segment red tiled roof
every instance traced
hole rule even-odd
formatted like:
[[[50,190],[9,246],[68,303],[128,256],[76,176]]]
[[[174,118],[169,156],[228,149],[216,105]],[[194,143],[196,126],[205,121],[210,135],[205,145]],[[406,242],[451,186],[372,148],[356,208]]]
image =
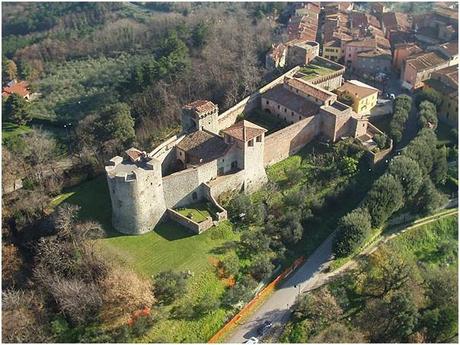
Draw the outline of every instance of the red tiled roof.
[[[267,131],[266,129],[246,120],[242,120],[227,128],[221,131],[224,133],[238,140],[246,142],[262,134]]]
[[[375,39],[364,39],[360,40],[354,40],[346,43],[347,46],[359,47],[363,47],[374,48],[377,46],[377,43]]]
[[[24,97],[30,94],[29,88],[28,90],[29,85],[27,81],[22,81],[16,83],[11,86],[7,86],[3,87],[2,91],[2,95],[4,96],[8,96],[14,93]]]
[[[450,43],[441,44],[440,47],[442,49],[451,55],[458,55],[458,42],[448,42]]]
[[[196,110],[198,113],[209,112],[207,111],[212,111],[216,106],[213,102],[206,100],[197,100],[195,101],[190,103],[184,106],[184,109],[192,110]]]
[[[417,71],[420,71],[438,66],[448,61],[439,55],[441,54],[437,52],[421,52],[423,53],[413,55],[406,60],[406,64],[413,66]]]
[[[133,147],[125,151],[126,155],[129,157],[132,162],[136,162],[137,161],[143,156],[143,152]]]
[[[383,13],[382,20],[383,24],[386,29],[387,30],[408,29],[409,29],[411,25],[410,25],[407,14],[396,12],[385,12],[387,13]]]
[[[322,101],[326,101],[326,100],[335,95],[332,93],[327,91],[310,84],[305,81],[301,79],[294,78],[290,78],[286,77],[284,81],[287,85],[292,87],[293,88],[303,92],[306,94],[318,99]]]

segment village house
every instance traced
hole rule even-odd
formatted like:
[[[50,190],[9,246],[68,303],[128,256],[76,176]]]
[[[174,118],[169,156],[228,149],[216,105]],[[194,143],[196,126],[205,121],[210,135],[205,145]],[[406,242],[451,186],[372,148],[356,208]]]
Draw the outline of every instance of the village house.
[[[323,57],[331,60],[337,62],[342,58],[342,53],[341,40],[334,38],[328,42],[323,45],[322,54]]]
[[[380,73],[388,73],[391,71],[392,61],[391,51],[383,49],[378,47],[372,50],[359,52],[356,57],[354,68],[355,72],[364,74],[366,78],[366,76],[374,76]]]
[[[384,34],[386,38],[390,39],[390,35],[395,32],[406,32],[410,30],[412,26],[410,22],[407,14],[396,12],[387,12],[383,13],[382,20],[382,29]]]
[[[2,88],[2,94],[3,98],[6,98],[12,94],[16,94],[22,97],[27,100],[30,100],[31,94],[29,87],[29,85],[27,81],[21,81],[19,82],[15,80],[11,81],[7,84],[7,85]]]
[[[442,101],[438,116],[441,121],[455,128],[458,128],[458,64],[435,71],[431,74],[431,78],[425,81],[424,84],[423,89],[432,89],[438,92],[442,97]]]
[[[356,80],[350,80],[346,82],[339,88],[336,91],[340,99],[348,98],[352,100],[352,108],[357,114],[362,115],[368,115],[373,107],[374,108],[377,103],[378,96],[379,90],[371,86]]]
[[[443,42],[455,40],[458,36],[458,9],[454,8],[450,8],[440,3],[437,3],[433,12],[413,16],[413,27],[415,31],[415,36],[418,41],[423,44],[439,44]]]
[[[405,62],[401,70],[401,85],[406,88],[413,90],[423,87],[423,82],[428,79],[430,79],[433,72],[444,68],[450,66],[458,64],[458,42],[452,42],[434,47],[430,47],[431,51],[423,52],[410,56]]]
[[[414,43],[399,43],[401,44],[396,44],[393,51],[393,68],[399,71],[400,71],[403,63],[408,57],[422,52],[423,50],[418,46]]]

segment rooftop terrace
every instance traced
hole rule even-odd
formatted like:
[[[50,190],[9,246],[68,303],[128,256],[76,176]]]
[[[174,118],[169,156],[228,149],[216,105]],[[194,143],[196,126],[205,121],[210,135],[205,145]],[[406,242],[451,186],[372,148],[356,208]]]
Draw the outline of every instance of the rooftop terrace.
[[[305,80],[311,80],[315,78],[333,73],[341,69],[342,66],[331,61],[331,63],[325,59],[321,58],[316,58],[307,65],[303,66],[298,70],[299,77]]]

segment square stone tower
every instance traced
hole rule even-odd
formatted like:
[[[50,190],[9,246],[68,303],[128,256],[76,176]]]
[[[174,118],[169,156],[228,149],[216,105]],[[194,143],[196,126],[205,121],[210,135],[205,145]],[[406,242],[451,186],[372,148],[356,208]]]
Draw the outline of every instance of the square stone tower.
[[[182,110],[182,126],[184,133],[190,133],[199,130],[206,130],[213,133],[218,134],[219,130],[218,117],[218,106],[212,102],[207,100],[198,100],[184,106]]]

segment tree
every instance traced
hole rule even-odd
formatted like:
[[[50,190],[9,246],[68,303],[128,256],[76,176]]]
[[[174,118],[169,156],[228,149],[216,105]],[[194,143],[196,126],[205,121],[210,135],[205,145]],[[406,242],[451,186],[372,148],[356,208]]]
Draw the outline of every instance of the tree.
[[[415,209],[422,215],[426,215],[431,214],[438,209],[447,202],[447,197],[439,192],[429,178],[426,178],[423,182],[419,191],[415,198]]]
[[[257,287],[257,282],[249,275],[242,275],[237,281],[235,285],[226,289],[223,295],[222,300],[222,305],[230,308],[237,304],[241,302],[247,302],[251,298],[253,294],[253,290]]]
[[[390,164],[388,169],[388,173],[394,176],[401,184],[403,188],[406,201],[410,201],[416,194],[420,188],[423,180],[422,173],[418,164],[412,159],[406,156],[400,156],[394,158]]]
[[[434,184],[439,185],[445,184],[448,174],[448,173],[447,150],[445,146],[442,147],[434,151],[433,163],[433,167],[430,176]]]
[[[312,293],[306,294],[295,304],[293,314],[295,320],[310,320],[312,324],[312,334],[315,330],[319,330],[330,323],[338,320],[343,313],[343,311],[337,303],[334,296],[330,292],[328,288],[322,288]]]
[[[377,227],[382,225],[391,215],[403,206],[403,188],[399,182],[391,175],[387,173],[381,176],[373,185],[364,202],[365,206],[368,208],[371,219],[372,225]]]
[[[199,300],[193,307],[193,311],[194,317],[201,317],[206,314],[219,308],[220,304],[220,302],[215,296],[211,296],[207,295]]]
[[[106,141],[109,140],[114,139],[122,144],[126,144],[132,141],[135,137],[134,124],[134,120],[131,115],[129,106],[124,103],[117,103],[107,107],[101,112],[100,116],[101,120],[98,124],[98,128],[102,135],[102,139]]]
[[[308,343],[323,343],[327,344],[338,343],[367,343],[366,339],[359,329],[353,328],[344,324],[345,323],[337,322],[330,325],[316,335],[308,339]]]
[[[401,291],[391,295],[388,299],[375,299],[367,302],[366,306],[359,316],[360,324],[361,328],[370,334],[370,340],[373,342],[385,343],[396,342],[407,342],[410,334],[412,334],[417,324],[418,318],[418,310],[409,292],[403,292]]]
[[[39,342],[47,342],[51,341],[45,332],[45,319],[43,302],[39,295],[32,291],[6,290],[2,292],[2,337],[3,341],[16,343]]]
[[[430,128],[434,129],[437,127],[438,121],[436,108],[434,104],[430,102],[426,101],[424,101],[420,104],[419,109],[420,107],[419,116],[419,124],[421,128]]]
[[[424,176],[430,173],[433,166],[433,162],[434,152],[436,149],[437,139],[436,135],[432,129],[425,128],[420,130],[416,137],[408,144],[404,150],[404,154],[412,159],[418,163],[423,175]]]
[[[249,271],[254,278],[258,281],[260,281],[269,277],[272,273],[274,269],[274,265],[271,263],[271,259],[266,255],[265,255],[260,254],[255,257],[254,257],[250,266],[249,267]]]
[[[247,210],[251,207],[251,201],[248,195],[246,194],[238,194],[237,196],[232,199],[231,200],[227,208],[232,218],[237,218],[241,214],[246,214]]]
[[[387,148],[387,143],[388,139],[386,135],[378,133],[374,135],[373,139],[376,143],[379,149],[384,149],[386,146]]]
[[[231,253],[225,256],[220,262],[220,267],[222,268],[225,277],[235,276],[238,274],[239,270],[239,260],[237,255],[233,252],[231,252]]]
[[[284,244],[294,244],[301,240],[303,233],[303,227],[301,223],[300,216],[301,216],[300,212],[289,211],[288,210],[280,221],[280,229],[281,239]]]
[[[410,279],[410,267],[398,253],[386,246],[383,246],[377,251],[368,256],[365,262],[363,273],[364,280],[358,284],[358,292],[363,296],[377,299],[381,299],[406,287]]]
[[[336,235],[334,239],[333,247],[334,253],[338,256],[346,256],[350,254],[360,246],[367,238],[370,234],[371,228],[371,219],[368,210],[365,208],[357,208],[340,219],[338,225]]]
[[[6,58],[4,56],[2,63],[2,79],[5,81],[9,80],[13,80],[17,78],[17,67],[14,61]]]
[[[421,325],[425,330],[427,342],[434,343],[448,343],[453,342],[458,332],[458,311],[456,305],[445,305],[437,308],[425,310],[420,320]]]
[[[345,175],[351,176],[356,174],[358,170],[358,160],[352,157],[345,157],[341,160],[340,165],[341,169]]]
[[[246,231],[242,234],[240,239],[240,243],[245,252],[250,256],[260,253],[267,252],[269,248],[270,243],[270,239],[266,236],[262,230],[258,228],[259,229],[250,230]]]
[[[150,309],[155,301],[152,291],[152,285],[150,281],[140,278],[137,274],[130,270],[124,269],[120,267],[112,266],[105,278],[101,283],[103,305],[102,312],[102,318],[112,322],[120,318],[127,318],[133,312],[146,308]]]
[[[209,35],[209,29],[207,25],[203,23],[199,23],[193,28],[191,37],[192,39],[193,45],[197,48],[202,48],[207,42]]]
[[[31,115],[29,107],[29,103],[21,96],[15,93],[13,93],[6,99],[4,107],[4,114],[5,118],[14,123],[20,125],[24,125],[28,123],[31,119]]]
[[[183,272],[174,272],[170,270],[161,272],[156,275],[153,280],[153,294],[161,304],[168,304],[172,303],[175,299],[182,295],[186,293],[186,287],[187,275]]]
[[[416,98],[417,100],[417,106],[419,107],[422,102],[427,101],[431,102],[432,103],[439,109],[440,106],[442,102],[442,95],[437,91],[433,89],[423,89]]]

